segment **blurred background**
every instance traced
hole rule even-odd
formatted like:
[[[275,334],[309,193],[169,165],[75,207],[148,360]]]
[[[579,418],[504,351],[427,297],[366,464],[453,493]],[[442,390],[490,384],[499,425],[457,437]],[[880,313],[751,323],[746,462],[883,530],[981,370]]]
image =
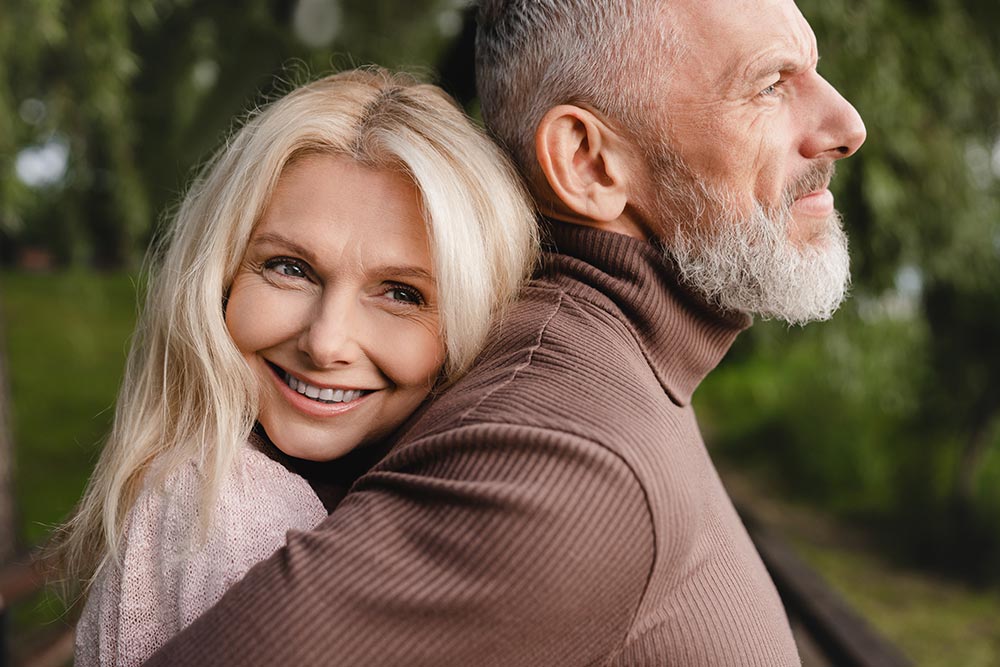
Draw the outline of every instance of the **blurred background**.
[[[1000,666],[1000,4],[986,0],[798,0],[820,41],[820,72],[857,106],[868,127],[868,141],[858,155],[842,163],[833,186],[852,241],[854,286],[851,298],[831,322],[796,329],[758,321],[695,396],[705,436],[735,498],[774,528],[863,615],[919,665]],[[108,425],[141,290],[141,263],[147,245],[179,199],[193,168],[206,159],[247,111],[297,84],[329,70],[372,62],[421,73],[445,86],[476,114],[465,0],[5,0],[0,9],[0,565],[26,552],[64,518],[81,492]],[[18,638],[55,624],[63,608],[49,595],[18,607],[8,620],[16,654]]]

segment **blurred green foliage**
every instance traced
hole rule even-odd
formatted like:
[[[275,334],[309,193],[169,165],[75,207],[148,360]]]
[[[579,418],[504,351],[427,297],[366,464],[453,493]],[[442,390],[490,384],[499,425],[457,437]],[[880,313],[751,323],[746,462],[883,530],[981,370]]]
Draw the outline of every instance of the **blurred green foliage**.
[[[176,201],[190,170],[220,144],[237,116],[308,78],[337,66],[376,62],[394,68],[428,68],[460,28],[463,0],[253,0],[226,3],[191,0],[6,0],[0,12],[0,183],[0,259],[11,261],[25,246],[40,246],[51,252],[62,266],[135,267],[153,232],[155,216]],[[19,176],[18,163],[47,155],[57,163],[59,150],[65,152],[65,170],[30,186]]]

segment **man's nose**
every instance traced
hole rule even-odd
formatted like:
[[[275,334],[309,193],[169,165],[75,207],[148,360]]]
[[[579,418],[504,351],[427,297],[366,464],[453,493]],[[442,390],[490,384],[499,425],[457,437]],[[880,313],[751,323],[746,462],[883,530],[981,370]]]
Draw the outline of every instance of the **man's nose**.
[[[362,354],[362,324],[358,303],[349,297],[332,295],[317,302],[312,313],[298,340],[298,349],[308,357],[316,368],[323,369],[341,365],[348,365],[357,361]]]
[[[856,109],[830,84],[817,74],[814,92],[814,108],[812,116],[812,126],[800,148],[802,156],[810,159],[824,157],[834,160],[850,156],[856,152],[865,141],[866,131],[864,123]]]

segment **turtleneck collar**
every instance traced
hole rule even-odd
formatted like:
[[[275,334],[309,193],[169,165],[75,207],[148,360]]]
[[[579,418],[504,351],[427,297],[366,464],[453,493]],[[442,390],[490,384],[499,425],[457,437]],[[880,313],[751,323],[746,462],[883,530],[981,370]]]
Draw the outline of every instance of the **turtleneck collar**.
[[[710,305],[680,284],[676,270],[664,257],[663,252],[650,242],[581,225],[545,220],[543,225],[547,238],[543,274],[557,267],[560,274],[568,274],[606,296],[620,309],[661,385],[675,403],[682,406],[689,404],[694,391],[711,370],[715,368],[730,348],[739,333],[749,327],[752,321],[747,314],[726,312]]]

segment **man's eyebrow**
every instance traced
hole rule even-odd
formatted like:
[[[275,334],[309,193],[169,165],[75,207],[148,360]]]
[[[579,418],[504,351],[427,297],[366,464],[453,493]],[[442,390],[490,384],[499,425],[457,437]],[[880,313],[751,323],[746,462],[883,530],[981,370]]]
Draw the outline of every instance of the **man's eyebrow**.
[[[754,60],[747,64],[744,70],[744,76],[746,81],[757,81],[769,75],[777,73],[798,71],[806,68],[801,59],[796,59],[790,58],[785,55],[769,55]]]
[[[741,67],[732,67],[731,71],[739,72],[743,81],[755,82],[769,75],[786,72],[801,72],[817,65],[819,58],[814,40],[809,46],[808,55],[793,48],[791,52],[786,48],[769,52],[761,53],[752,58]]]

